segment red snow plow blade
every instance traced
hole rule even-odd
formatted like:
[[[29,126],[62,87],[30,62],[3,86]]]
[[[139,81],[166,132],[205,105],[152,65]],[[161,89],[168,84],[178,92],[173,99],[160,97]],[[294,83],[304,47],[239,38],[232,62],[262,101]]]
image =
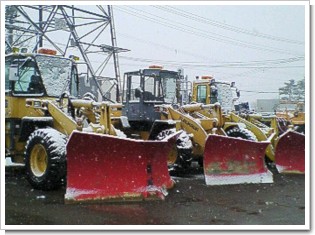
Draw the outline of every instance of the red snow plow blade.
[[[278,142],[276,146],[275,159],[276,166],[279,173],[298,173],[305,174],[305,137],[304,135],[294,131],[288,131],[279,137]]]
[[[74,131],[70,137],[67,146],[67,187],[65,197],[65,202],[73,202],[107,200],[114,201],[137,200],[142,200],[148,198],[164,199],[167,193],[167,189],[173,187],[174,183],[170,177],[167,165],[167,156],[173,145],[175,144],[177,132],[166,140],[160,141],[146,141],[120,138],[108,135],[91,133],[85,133]]]
[[[216,135],[209,135],[205,144],[204,157],[204,171],[206,183],[208,185],[225,185],[234,184],[257,183],[272,183],[273,181],[272,173],[267,168],[264,161],[265,153],[267,147],[269,143],[267,142],[257,142],[241,139]]]

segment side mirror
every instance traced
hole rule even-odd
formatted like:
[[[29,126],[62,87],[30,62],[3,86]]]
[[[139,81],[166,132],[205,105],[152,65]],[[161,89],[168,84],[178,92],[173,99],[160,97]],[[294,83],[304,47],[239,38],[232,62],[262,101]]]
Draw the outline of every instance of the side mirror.
[[[10,67],[9,72],[9,80],[12,81],[17,81],[19,77],[18,72],[18,65],[14,64],[13,63]]]

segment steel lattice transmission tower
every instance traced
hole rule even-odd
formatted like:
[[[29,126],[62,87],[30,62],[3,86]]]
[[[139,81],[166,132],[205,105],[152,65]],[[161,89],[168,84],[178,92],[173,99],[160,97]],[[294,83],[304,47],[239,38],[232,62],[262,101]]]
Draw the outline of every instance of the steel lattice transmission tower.
[[[54,48],[59,54],[65,57],[75,55],[80,57],[79,68],[79,72],[82,79],[81,84],[82,93],[87,92],[91,92],[99,97],[103,100],[120,101],[120,74],[118,57],[118,53],[127,51],[129,50],[117,47],[112,7],[110,6],[83,6],[79,7],[64,5],[26,5],[20,6],[16,5],[8,6],[7,4],[5,25],[6,29],[6,53],[10,53],[13,47],[26,47],[31,52],[36,52],[39,47],[43,47]],[[111,59],[113,66],[109,66]]]

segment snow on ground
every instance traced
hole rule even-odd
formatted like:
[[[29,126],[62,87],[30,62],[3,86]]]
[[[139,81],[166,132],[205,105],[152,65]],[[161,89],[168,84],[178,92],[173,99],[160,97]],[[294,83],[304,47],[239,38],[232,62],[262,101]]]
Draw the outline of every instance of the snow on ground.
[[[10,157],[6,157],[8,158],[5,158],[5,165],[6,167],[19,166],[24,166],[24,164],[18,163],[13,163]]]

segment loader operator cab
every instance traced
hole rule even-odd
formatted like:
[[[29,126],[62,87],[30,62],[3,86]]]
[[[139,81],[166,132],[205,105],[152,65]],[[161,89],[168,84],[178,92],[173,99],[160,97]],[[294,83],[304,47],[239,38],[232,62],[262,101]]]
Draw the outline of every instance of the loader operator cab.
[[[168,104],[177,103],[177,95],[178,91],[177,87],[179,78],[178,72],[165,70],[158,66],[151,66],[150,68],[132,72],[128,72],[124,74],[123,87],[123,103],[124,107],[122,115],[127,117],[131,125],[138,125],[134,123],[144,126],[147,124],[149,126],[156,120],[160,118],[160,113],[155,111],[155,105]]]
[[[46,49],[44,51],[40,50],[36,53],[21,53],[17,51],[5,56],[5,103],[6,143],[6,156],[10,156],[13,162],[23,163],[24,149],[25,143],[28,137],[35,129],[48,127],[53,125],[51,118],[47,118],[37,119],[38,114],[27,107],[26,100],[30,98],[43,99],[56,99],[62,102],[64,96],[73,97],[77,97],[78,93],[78,76],[76,62],[71,59],[55,55],[54,50]]]
[[[198,79],[193,82],[193,90],[192,101],[194,102],[206,104],[214,104],[217,102],[219,102],[224,112],[229,112],[235,110],[235,105],[237,105],[240,94],[239,90],[235,87],[235,82],[219,81],[215,80],[212,76],[202,76],[201,79]]]
[[[6,56],[5,63],[5,87],[6,93],[10,93],[12,96],[21,97],[21,96],[28,97],[38,96],[59,97],[63,92],[67,92],[76,98],[78,94],[78,80],[77,69],[72,60],[64,57],[48,55],[46,54],[38,54],[14,53]]]
[[[200,80],[198,76],[197,76],[195,81],[193,83],[193,90],[192,101],[194,102],[206,104],[213,104],[217,102],[218,102],[218,92],[217,88],[215,84],[215,80],[210,76],[202,76]]]

